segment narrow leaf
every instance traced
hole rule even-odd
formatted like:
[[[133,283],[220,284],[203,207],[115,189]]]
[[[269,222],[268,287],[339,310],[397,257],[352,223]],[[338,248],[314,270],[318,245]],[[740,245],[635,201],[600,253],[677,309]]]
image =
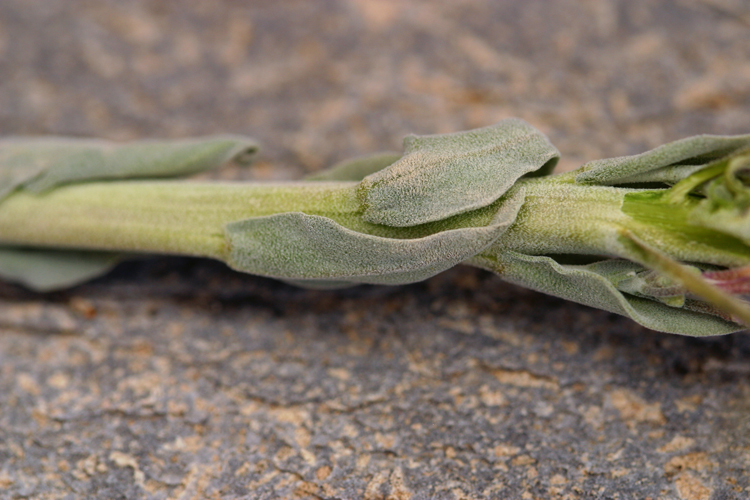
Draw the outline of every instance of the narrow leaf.
[[[575,177],[576,183],[604,185],[618,185],[636,183],[660,182],[673,184],[702,169],[711,162],[729,155],[750,145],[750,135],[723,136],[713,135],[700,135],[672,142],[640,154],[592,161],[583,166]]]
[[[646,327],[658,331],[695,336],[721,335],[742,330],[742,326],[710,314],[706,314],[685,308],[675,308],[656,301],[620,292],[616,284],[645,269],[637,264],[623,260],[609,260],[586,265],[562,265],[549,256],[530,256],[511,251],[497,251],[491,248],[466,263],[496,272],[505,280],[528,288],[586,305],[626,316]]]
[[[182,176],[208,170],[232,159],[242,162],[248,161],[257,150],[257,145],[253,140],[237,136],[217,136],[209,138],[155,141],[143,141],[121,144],[106,141],[86,139],[14,137],[0,140],[0,200],[21,186],[37,193],[62,184],[95,180],[158,178]]]

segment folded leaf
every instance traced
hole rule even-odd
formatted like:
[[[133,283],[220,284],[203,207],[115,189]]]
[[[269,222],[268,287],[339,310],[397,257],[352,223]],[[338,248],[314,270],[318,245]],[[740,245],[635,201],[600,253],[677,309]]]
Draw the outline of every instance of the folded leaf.
[[[603,185],[621,185],[625,184],[658,182],[673,184],[696,172],[717,159],[727,156],[750,145],[750,135],[723,136],[713,135],[700,135],[675,141],[641,154],[598,160],[587,163],[579,170],[575,178],[577,183]]]
[[[121,144],[101,140],[57,138],[33,138],[19,137],[0,140],[0,201],[14,190],[23,187],[31,191],[40,192],[62,184],[94,180],[159,178],[183,176],[208,170],[232,159],[242,162],[247,162],[258,149],[254,140],[237,136],[217,136],[197,139],[143,141]]]
[[[449,228],[418,238],[383,237],[351,230],[326,217],[301,213],[286,213],[249,219],[228,224],[225,231],[231,248],[229,266],[244,272],[288,280],[323,280],[326,287],[336,286],[336,282],[346,282],[384,284],[404,284],[423,280],[447,269],[475,255],[496,240],[514,221],[524,199],[520,194],[499,203],[497,211],[488,224],[475,227],[463,227]],[[404,235],[409,235],[410,229],[404,229]]]
[[[640,324],[651,329],[671,333],[696,336],[720,335],[743,330],[742,326],[711,314],[705,314],[685,308],[671,307],[660,302],[624,293],[616,287],[619,283],[646,269],[638,264],[621,259],[604,261],[586,265],[562,265],[549,256],[530,256],[507,250],[499,251],[491,248],[472,259],[468,263],[497,273],[507,281],[548,294],[629,317]]]
[[[451,134],[407,137],[404,141],[404,156],[393,164],[364,178],[359,189],[365,210],[362,218],[370,223],[401,227],[413,226],[442,219],[489,205],[503,195],[521,176],[534,172],[545,174],[551,172],[559,158],[559,152],[542,133],[524,121],[517,119],[507,119],[493,126]]]

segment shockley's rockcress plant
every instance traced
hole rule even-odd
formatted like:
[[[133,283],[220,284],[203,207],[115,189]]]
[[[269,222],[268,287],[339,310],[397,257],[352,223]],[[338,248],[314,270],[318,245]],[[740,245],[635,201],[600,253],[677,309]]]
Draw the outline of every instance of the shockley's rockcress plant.
[[[54,138],[10,138],[0,141],[0,277],[43,291],[70,286],[106,272],[120,259],[138,251],[213,257],[240,271],[277,278],[300,285],[330,288],[360,283],[401,284],[423,280],[462,262],[493,271],[508,281],[583,304],[621,314],[655,330],[697,336],[731,333],[750,325],[750,306],[742,297],[750,292],[750,136],[697,136],[670,143],[643,154],[591,162],[574,171],[551,176],[560,154],[544,135],[522,120],[510,119],[490,127],[452,134],[406,137],[403,154],[383,154],[344,163],[301,182],[243,183],[153,180],[195,174],[230,160],[245,161],[258,149],[252,140],[231,136],[174,141],[146,141],[119,145],[104,141]]]

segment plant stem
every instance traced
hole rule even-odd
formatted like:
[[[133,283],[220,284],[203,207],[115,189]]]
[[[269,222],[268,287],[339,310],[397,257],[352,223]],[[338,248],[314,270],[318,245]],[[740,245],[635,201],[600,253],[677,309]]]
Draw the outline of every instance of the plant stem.
[[[353,182],[288,183],[284,184],[187,182],[183,181],[128,181],[92,183],[64,186],[39,195],[19,190],[0,204],[0,243],[7,245],[165,253],[211,257],[224,260],[228,251],[223,229],[228,222],[290,211],[303,211],[324,215],[333,208],[342,212],[360,210]]]
[[[456,227],[484,224],[491,217],[495,204],[445,221],[407,228],[395,228],[363,222],[359,216],[363,210],[355,182],[303,182],[279,184],[166,181],[125,181],[92,183],[64,186],[44,194],[19,191],[0,203],[0,244],[5,245],[165,253],[210,257],[225,260],[230,250],[224,234],[226,224],[244,219],[288,212],[300,212],[328,217],[349,228],[364,233],[395,238],[413,238]],[[631,231],[649,244],[679,260],[733,267],[750,264],[750,250],[740,243],[734,245],[728,236],[689,224],[684,212],[691,207],[682,203],[667,205],[653,191],[573,184],[571,176],[563,174],[555,177],[520,180],[512,190],[522,190],[526,200],[515,222],[492,246],[532,255],[573,254],[628,258],[618,238],[623,228]]]
[[[529,255],[571,254],[631,258],[619,240],[619,233],[625,228],[653,246],[678,260],[728,267],[737,267],[750,264],[750,249],[737,239],[719,232],[690,224],[689,213],[693,206],[691,201],[669,204],[660,196],[666,191],[580,185],[572,182],[573,176],[564,174],[553,177],[518,181],[516,188],[525,190],[526,200],[513,226],[499,238],[492,248],[504,248]]]

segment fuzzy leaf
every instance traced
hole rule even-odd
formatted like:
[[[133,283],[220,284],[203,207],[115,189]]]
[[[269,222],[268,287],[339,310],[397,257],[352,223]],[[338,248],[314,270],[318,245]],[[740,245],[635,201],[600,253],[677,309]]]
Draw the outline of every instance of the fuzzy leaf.
[[[41,250],[6,248],[0,248],[0,277],[6,280],[20,284],[35,291],[46,292],[73,286],[97,277],[109,271],[118,263],[121,258],[119,254],[104,252],[67,251],[59,250]]]
[[[360,181],[369,175],[379,171],[387,167],[400,159],[402,155],[398,153],[388,152],[384,152],[371,155],[342,161],[329,168],[317,173],[307,176],[304,180],[311,181]]]
[[[526,122],[518,119],[507,119],[493,126],[451,134],[407,137],[404,141],[404,156],[393,164],[364,178],[359,191],[365,208],[363,219],[371,223],[400,227],[408,227],[443,219],[489,205],[500,197],[522,176],[534,172],[549,173],[557,162],[560,154],[544,135]]]
[[[673,184],[696,172],[715,160],[729,155],[750,145],[750,135],[723,136],[713,135],[700,135],[675,141],[637,155],[612,158],[593,161],[584,165],[574,179],[578,184],[617,185],[637,183],[659,182]]]
[[[205,171],[233,159],[245,163],[258,150],[254,140],[237,136],[217,136],[197,139],[144,141],[121,144],[106,141],[87,139],[11,137],[0,141],[0,201],[20,186],[37,193],[62,184],[95,180],[159,178],[182,176]]]
[[[301,213],[286,213],[249,219],[228,224],[226,230],[231,249],[230,266],[244,272],[289,280],[322,280],[323,287],[333,287],[345,282],[383,284],[404,284],[423,280],[447,269],[473,256],[495,241],[504,230],[513,223],[524,199],[519,195],[503,201],[488,224],[475,227],[460,227],[443,230],[418,238],[383,237],[351,230],[326,217]],[[404,235],[411,231],[405,228]]]
[[[725,320],[719,317],[684,308],[671,307],[660,302],[624,293],[616,287],[619,283],[630,278],[635,274],[646,270],[643,266],[624,260],[608,260],[586,265],[562,265],[549,256],[533,256],[490,248],[467,263],[496,272],[505,280],[535,290],[586,305],[626,316],[646,327],[658,331],[695,336],[721,335],[742,330],[742,326]]]

